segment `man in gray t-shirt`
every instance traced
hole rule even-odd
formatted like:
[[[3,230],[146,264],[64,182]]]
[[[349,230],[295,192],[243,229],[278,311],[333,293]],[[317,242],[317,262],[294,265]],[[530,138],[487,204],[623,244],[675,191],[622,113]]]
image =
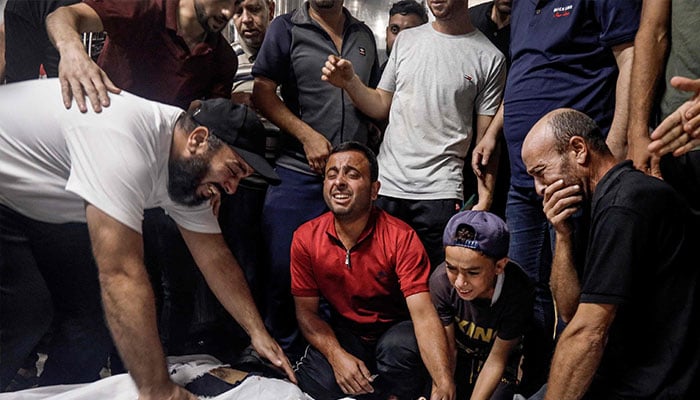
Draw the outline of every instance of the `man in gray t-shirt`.
[[[377,119],[389,118],[389,123],[379,151],[380,179],[383,183],[377,205],[407,222],[416,230],[427,250],[433,267],[443,261],[442,232],[447,221],[461,206],[463,199],[462,171],[466,154],[473,137],[473,125],[478,138],[484,133],[499,106],[505,77],[505,63],[503,55],[471,24],[465,0],[460,0],[451,5],[432,5],[431,11],[435,17],[435,22],[401,32],[397,38],[377,90],[368,88],[357,78],[349,61],[331,55],[323,71],[323,79],[346,90],[357,107],[366,114]],[[490,203],[489,188],[493,183],[493,174],[487,173],[478,183],[480,197],[475,209],[487,209]]]

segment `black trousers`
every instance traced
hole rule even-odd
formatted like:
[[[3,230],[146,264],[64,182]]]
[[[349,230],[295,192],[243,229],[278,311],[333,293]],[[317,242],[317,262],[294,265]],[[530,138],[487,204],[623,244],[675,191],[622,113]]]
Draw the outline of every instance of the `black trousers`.
[[[459,211],[461,204],[460,199],[418,200],[402,199],[385,196],[379,196],[374,204],[380,208],[410,225],[416,232],[424,246],[429,257],[432,271],[445,260],[444,248],[442,240],[444,228],[451,217]]]
[[[107,365],[107,359],[113,348],[111,337],[104,321],[97,268],[93,258],[86,224],[75,223],[63,224],[49,224],[27,218],[0,204],[0,390],[5,388],[45,334],[52,331],[46,349],[48,356],[38,383],[44,385],[91,382],[98,379],[100,370]]]
[[[394,395],[401,399],[416,399],[422,396],[429,397],[432,380],[422,362],[414,332],[413,323],[409,321],[402,321],[393,326],[382,335],[376,343],[369,343],[341,328],[333,329],[342,348],[363,361],[372,374],[378,375],[372,384],[375,392],[367,395],[353,396],[358,399],[385,399],[390,395]],[[299,387],[317,400],[334,399],[346,397],[337,383],[332,367],[324,356],[310,345],[295,367]]]

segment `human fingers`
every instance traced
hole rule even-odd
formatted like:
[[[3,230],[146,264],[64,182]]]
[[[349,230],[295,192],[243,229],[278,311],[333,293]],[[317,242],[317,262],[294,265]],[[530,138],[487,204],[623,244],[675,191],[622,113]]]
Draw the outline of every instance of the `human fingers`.
[[[668,142],[659,149],[656,153],[660,156],[673,152],[675,152],[690,142],[690,138],[684,131],[680,130],[680,134],[674,137],[672,141]]]
[[[279,345],[275,341],[271,339],[271,343],[265,348],[261,355],[267,359],[278,369],[285,374],[292,383],[297,383],[296,377],[289,360]]]
[[[673,76],[670,81],[671,85],[677,89],[684,91],[696,92],[700,91],[700,79],[692,79],[680,76]]]
[[[680,112],[675,112],[665,119],[652,133],[650,137],[652,140],[648,147],[649,152],[658,156],[661,156],[673,150],[688,141],[684,140],[678,141],[681,136],[686,135],[681,125]],[[671,147],[668,145],[675,142],[677,142],[676,147]]]
[[[652,155],[650,158],[650,170],[649,175],[653,176],[660,179],[663,179],[660,167],[660,157],[656,156],[657,155]]]
[[[700,136],[700,101],[693,101],[687,108],[684,113],[685,122],[683,126],[685,131],[695,137]]]
[[[71,84],[69,80],[65,78],[59,78],[64,106],[66,109],[70,109],[72,105],[73,95]],[[84,113],[86,111],[80,110]]]
[[[689,140],[686,144],[685,144],[681,146],[673,151],[673,155],[677,157],[686,153],[694,149],[699,146],[700,146],[700,138],[696,139]]]
[[[572,216],[578,209],[578,204],[584,199],[580,193],[580,187],[576,185],[565,186],[563,181],[559,180],[545,189],[545,194],[543,204],[543,211],[546,217],[550,222],[558,231],[565,230],[568,218]]]
[[[78,79],[74,78],[68,78],[68,89],[70,92],[70,96],[75,102],[79,109],[81,113],[86,113],[88,109],[86,101],[86,94],[81,83]],[[101,112],[101,107],[98,103],[98,106],[95,110],[97,112]]]
[[[477,177],[481,177],[482,173],[481,170],[482,154],[475,150],[472,155],[471,162],[471,167],[473,172]]]

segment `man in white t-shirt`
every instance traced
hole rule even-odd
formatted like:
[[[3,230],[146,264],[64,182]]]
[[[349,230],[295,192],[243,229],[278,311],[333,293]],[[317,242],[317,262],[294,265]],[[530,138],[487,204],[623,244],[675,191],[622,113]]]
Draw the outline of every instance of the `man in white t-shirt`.
[[[417,232],[428,252],[432,266],[436,266],[444,260],[442,237],[444,227],[452,215],[458,211],[464,198],[462,173],[465,157],[473,137],[473,127],[475,121],[477,139],[483,134],[498,108],[505,79],[505,61],[503,55],[470,22],[466,0],[449,0],[439,3],[429,2],[429,7],[435,18],[434,22],[403,31],[397,37],[377,89],[369,89],[358,80],[349,61],[331,55],[322,71],[323,79],[347,91],[356,107],[369,116],[380,120],[390,118],[378,156],[382,185],[376,205],[408,223]],[[485,174],[485,178],[479,180],[479,200],[474,209],[486,210],[490,205],[491,199],[485,187],[494,185],[493,174]]]
[[[269,336],[255,307],[241,269],[225,244],[210,203],[215,203],[220,189],[233,194],[240,180],[255,171],[274,184],[280,180],[263,157],[264,136],[260,135],[261,126],[252,110],[224,99],[207,100],[187,114],[178,108],[143,99],[125,92],[112,97],[112,106],[98,113],[64,109],[57,80],[21,82],[0,88],[0,284],[0,324],[3,330],[0,340],[0,386],[4,387],[43,332],[35,332],[37,326],[46,328],[42,321],[51,318],[33,295],[46,287],[52,295],[40,297],[54,305],[54,333],[75,351],[74,358],[61,365],[47,364],[47,368],[95,368],[95,353],[86,361],[76,359],[105,339],[92,336],[90,329],[102,324],[101,312],[96,315],[89,287],[66,290],[61,285],[91,275],[97,279],[109,331],[139,391],[140,398],[195,398],[170,381],[157,331],[153,294],[143,262],[142,221],[144,208],[161,207],[176,221],[188,247],[216,297],[251,337],[253,347],[295,380],[294,374],[279,345]],[[87,223],[90,246],[79,254],[68,254],[74,243],[41,243],[43,229],[60,231],[66,223]],[[63,334],[61,322],[71,318],[72,335]],[[67,259],[64,263],[46,254],[56,254]],[[91,258],[90,249],[96,263],[81,261]],[[74,265],[91,266],[78,271]],[[47,356],[52,360],[51,341]]]

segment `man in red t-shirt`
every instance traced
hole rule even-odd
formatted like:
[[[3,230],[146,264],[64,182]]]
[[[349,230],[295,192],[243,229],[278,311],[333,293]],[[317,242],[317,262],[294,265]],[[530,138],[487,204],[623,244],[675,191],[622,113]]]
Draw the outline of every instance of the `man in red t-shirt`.
[[[48,36],[60,53],[59,73],[65,106],[69,108],[74,98],[81,111],[87,111],[86,95],[96,112],[109,105],[108,92],[117,93],[122,89],[146,98],[187,109],[192,100],[218,97],[229,98],[237,66],[237,58],[227,41],[220,32],[228,23],[237,8],[235,0],[175,0],[109,1],[85,0],[80,3],[57,9],[46,18]],[[98,60],[99,67],[86,54],[79,36],[79,32],[98,32],[107,31],[108,38]]]
[[[297,365],[296,373],[300,388],[317,399],[363,395],[387,397],[412,398],[430,394],[428,388],[432,377],[432,399],[454,399],[455,387],[450,372],[450,358],[445,335],[428,291],[429,264],[426,252],[416,234],[408,225],[373,206],[379,189],[377,160],[371,150],[358,142],[348,142],[338,146],[331,152],[325,167],[323,195],[330,211],[300,226],[294,234],[291,251],[291,277],[297,317],[301,331],[311,345]],[[329,323],[321,318],[318,311],[321,296],[330,304],[331,316]]]

